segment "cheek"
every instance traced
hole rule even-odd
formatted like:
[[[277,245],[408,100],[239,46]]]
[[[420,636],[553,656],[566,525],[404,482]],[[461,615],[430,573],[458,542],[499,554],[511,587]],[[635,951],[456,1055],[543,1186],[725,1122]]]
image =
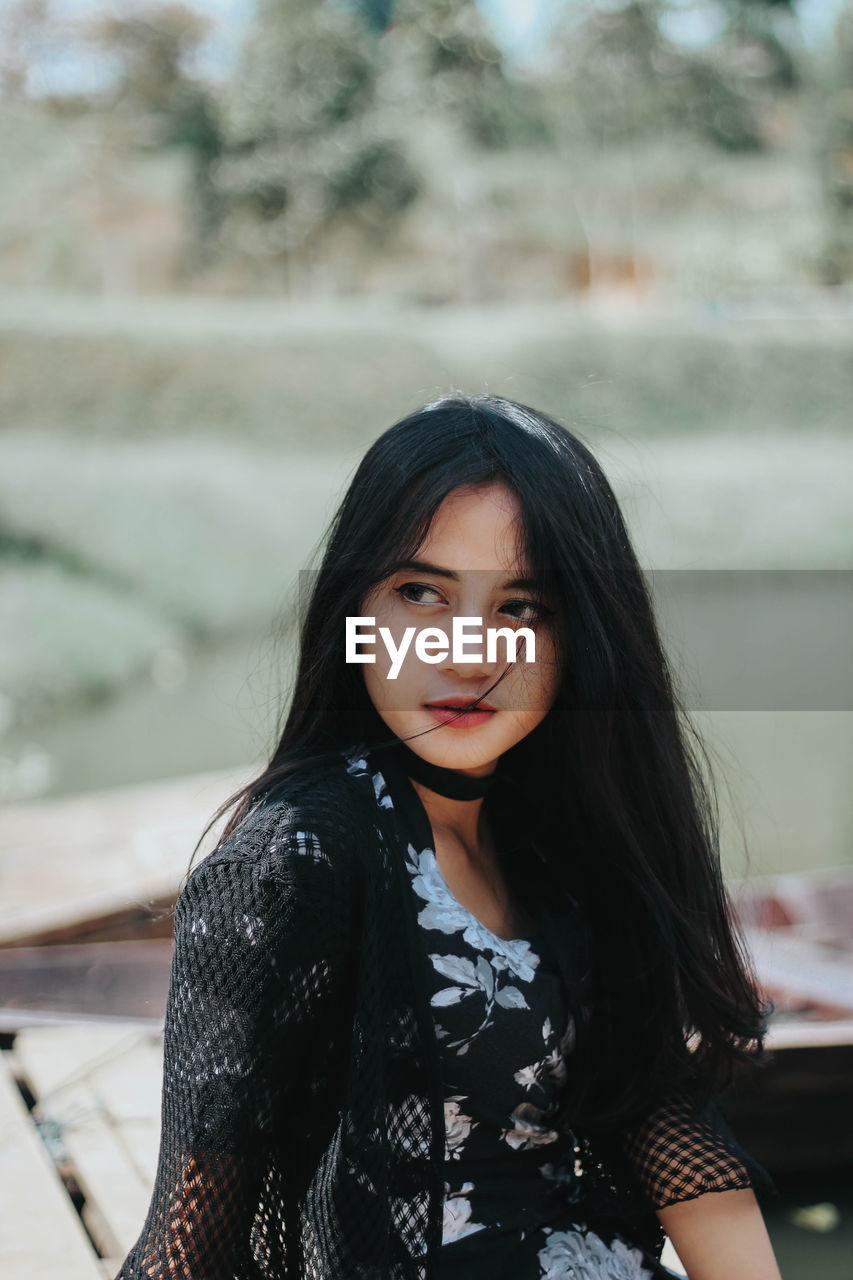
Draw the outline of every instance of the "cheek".
[[[363,665],[364,679],[368,694],[375,707],[385,712],[406,712],[419,708],[424,687],[421,662],[411,652],[407,654],[394,679],[390,678],[392,660],[384,643],[377,633],[377,644],[372,651],[376,658],[376,662]]]

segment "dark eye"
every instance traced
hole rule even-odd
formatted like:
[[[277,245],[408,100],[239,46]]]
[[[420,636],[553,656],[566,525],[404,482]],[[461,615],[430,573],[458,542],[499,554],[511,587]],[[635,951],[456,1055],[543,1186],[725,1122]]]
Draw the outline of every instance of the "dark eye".
[[[534,623],[543,619],[548,616],[553,615],[553,610],[530,600],[519,600],[509,601],[503,606],[504,610],[513,610],[528,611],[528,617],[522,617],[517,613],[510,614],[515,620]]]
[[[414,582],[409,582],[393,589],[403,598],[412,603],[428,604],[441,603],[440,594],[437,589],[426,584]],[[413,599],[409,592],[432,592],[434,595],[439,596],[439,600],[431,600]]]

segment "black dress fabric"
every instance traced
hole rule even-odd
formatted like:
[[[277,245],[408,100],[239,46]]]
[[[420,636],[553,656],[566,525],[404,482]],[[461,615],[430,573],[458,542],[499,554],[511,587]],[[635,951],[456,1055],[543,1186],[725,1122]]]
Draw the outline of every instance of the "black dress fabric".
[[[444,1096],[446,1170],[440,1272],[451,1280],[501,1280],[639,1280],[676,1275],[648,1251],[612,1231],[603,1238],[586,1224],[582,1204],[584,1185],[576,1170],[576,1135],[552,1126],[574,1041],[574,1027],[557,966],[538,927],[529,936],[507,940],[495,935],[456,900],[441,873],[420,805],[409,790],[397,787],[393,796],[378,760],[352,755],[348,767],[356,775],[369,769],[378,804],[399,811],[405,828],[416,837],[407,847],[405,861],[417,913],[419,934],[428,963],[430,1001],[439,1046]]]
[[[650,1273],[664,1241],[655,1209],[715,1190],[750,1185],[750,1164],[715,1118],[682,1096],[666,1096],[633,1133],[617,1134],[624,1155],[605,1137],[577,1130],[581,1198],[573,1181],[544,1178],[540,1158],[563,1172],[571,1167],[557,1142],[517,1148],[506,1137],[534,1132],[518,1101],[548,1110],[525,1069],[551,1059],[561,1021],[556,993],[516,972],[525,955],[541,981],[550,962],[544,951],[533,966],[534,944],[497,974],[493,991],[516,987],[524,996],[531,1020],[510,993],[491,1003],[511,1032],[499,1075],[462,1076],[480,1043],[473,1038],[466,1054],[456,1052],[484,1019],[472,996],[433,1006],[432,996],[461,983],[433,968],[429,955],[468,960],[483,977],[501,952],[468,946],[462,931],[426,930],[418,920],[425,905],[405,860],[431,846],[430,824],[411,781],[383,763],[391,791],[367,767],[375,749],[357,745],[288,773],[255,793],[227,837],[190,873],[175,905],[175,939],[165,1023],[160,1150],[150,1205],[138,1239],[120,1266],[119,1280],[435,1280],[440,1275],[539,1277],[543,1274],[632,1280],[612,1241],[623,1232],[626,1249],[643,1248]],[[540,893],[525,859],[525,883],[536,889],[539,918],[575,1018],[585,1017],[582,905],[547,879]],[[582,1270],[569,1259],[585,1224],[611,1249],[609,1258],[586,1232]],[[462,1212],[451,1221],[483,1226],[443,1243],[443,1214]],[[476,1147],[453,1136],[460,1112],[471,1118]],[[391,796],[406,795],[421,809],[414,819],[393,808]],[[554,1192],[555,1215],[542,1220],[541,1178]],[[510,1226],[510,1215],[531,1207],[535,1219]],[[500,1178],[495,1152],[515,1161]],[[541,1083],[560,1085],[545,1068]],[[469,1265],[462,1250],[477,1251]]]

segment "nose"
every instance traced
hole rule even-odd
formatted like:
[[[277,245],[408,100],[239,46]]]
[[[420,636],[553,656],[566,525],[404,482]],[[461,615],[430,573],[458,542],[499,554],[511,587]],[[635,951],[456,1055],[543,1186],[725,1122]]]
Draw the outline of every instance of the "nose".
[[[472,611],[468,613],[456,612],[451,619],[451,632],[448,638],[450,642],[447,659],[439,664],[439,669],[446,672],[453,672],[466,679],[493,676],[501,665],[496,652],[496,659],[490,663],[487,659],[487,643],[486,630],[482,615]],[[454,622],[456,633],[456,645],[454,645]],[[455,654],[456,648],[460,655],[457,660]]]

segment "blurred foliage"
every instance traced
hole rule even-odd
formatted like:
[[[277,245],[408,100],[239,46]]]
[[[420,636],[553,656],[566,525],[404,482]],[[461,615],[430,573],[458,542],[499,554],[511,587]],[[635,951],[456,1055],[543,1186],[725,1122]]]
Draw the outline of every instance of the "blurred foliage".
[[[179,4],[167,4],[150,11],[142,11],[126,16],[109,15],[93,19],[90,31],[92,40],[114,56],[120,70],[106,102],[110,110],[123,110],[130,119],[147,126],[142,140],[167,144],[183,136],[182,121],[193,109],[187,105],[203,91],[187,71],[187,64],[210,29],[210,22],[197,12]]]
[[[123,127],[129,145],[154,149],[180,146],[187,150],[191,161],[189,195],[195,232],[193,247],[202,251],[219,224],[220,202],[211,179],[211,169],[223,146],[218,121],[219,110],[214,93],[193,74],[192,62],[210,29],[210,20],[181,3],[169,3],[123,15],[96,16],[88,26],[89,40],[112,57],[119,70],[105,103],[115,126]]]
[[[827,210],[827,230],[824,260],[824,277],[827,283],[836,285],[853,278],[853,2],[849,0],[837,20],[833,49],[828,68],[826,93],[823,106],[820,159]]]
[[[489,298],[518,287],[513,281],[545,281],[550,266],[552,297],[604,279],[593,254],[614,254],[611,275],[634,283],[673,273],[659,262],[662,245],[642,213],[659,205],[664,220],[680,217],[682,242],[708,240],[698,257],[717,251],[709,214],[753,221],[732,249],[756,263],[756,278],[766,278],[786,260],[793,277],[839,283],[853,276],[851,4],[846,7],[832,51],[807,51],[800,38],[796,0],[703,0],[702,13],[711,19],[705,43],[679,42],[677,20],[690,12],[691,0],[579,0],[554,7],[548,46],[534,63],[510,65],[476,0],[256,0],[232,73],[220,80],[205,73],[202,55],[210,24],[187,2],[144,1],[126,13],[119,8],[77,21],[75,39],[107,56],[114,73],[108,84],[83,94],[41,95],[66,122],[84,109],[100,122],[117,155],[178,155],[184,168],[183,210],[188,214],[175,284],[204,279],[230,291],[351,292],[412,274],[409,296]],[[0,78],[7,103],[33,96],[32,67],[70,36],[47,0],[10,0],[1,14]],[[764,265],[753,249],[761,203],[778,211]],[[713,175],[714,190],[696,182],[696,170]],[[147,257],[135,277],[152,279]],[[785,227],[781,215],[787,199],[793,216]],[[120,203],[109,216],[115,224],[125,215]]]
[[[180,305],[161,299],[130,299],[53,309],[54,325],[17,327],[11,307],[0,313],[0,340],[4,375],[0,383],[0,421],[34,434],[50,431],[72,442],[84,438],[110,441],[200,438],[283,449],[289,456],[307,448],[328,453],[367,446],[378,421],[392,420],[401,407],[437,396],[441,386],[510,386],[516,398],[562,415],[567,406],[592,428],[621,430],[633,437],[685,436],[730,429],[766,441],[786,433],[816,439],[849,432],[853,372],[846,319],[793,304],[788,319],[752,326],[737,306],[689,310],[668,319],[616,325],[572,308],[482,309],[455,317],[414,306],[386,309],[361,299],[331,303],[319,313],[270,306],[264,301],[201,299]],[[44,521],[29,477],[13,504],[17,517]],[[8,516],[10,499],[0,483],[0,507]],[[82,513],[77,538],[88,537]]]
[[[359,229],[368,241],[379,247],[424,189],[424,175],[412,153],[410,133],[412,112],[444,117],[476,147],[491,149],[549,140],[545,114],[529,101],[534,93],[506,76],[501,53],[473,0],[401,0],[396,5],[315,3],[310,0],[261,0],[234,82],[222,96],[223,145],[212,183],[221,197],[226,238],[250,251],[273,255],[312,246],[324,232],[344,222]]]
[[[508,76],[504,57],[481,11],[472,0],[398,0],[393,9],[392,41],[388,41],[388,59],[400,59],[407,72],[409,97],[418,100],[421,110],[445,115],[459,125],[470,142],[479,147],[498,150],[553,142],[543,98],[536,85]]]
[[[798,86],[801,78],[799,64],[801,49],[795,18],[796,0],[716,0],[727,17],[721,50],[731,58],[734,72],[755,79],[756,75],[767,85],[780,89],[792,89]]]
[[[563,89],[562,99],[577,136],[638,141],[661,132],[672,135],[691,131],[728,150],[759,150],[767,146],[766,120],[780,97],[799,86],[794,48],[796,29],[776,20],[776,10],[784,8],[791,25],[794,17],[786,0],[721,0],[723,27],[719,38],[698,49],[680,45],[665,36],[665,19],[674,7],[665,0],[629,0],[617,6],[590,10],[582,22],[558,30],[550,51],[549,70]]]
[[[267,254],[285,253],[315,241],[320,232],[342,218],[352,219],[368,236],[379,237],[419,193],[419,180],[397,138],[386,127],[378,94],[379,58],[375,37],[358,13],[311,0],[261,0],[236,76],[221,98],[223,144],[213,177],[232,239],[247,250]]]
[[[6,101],[25,95],[31,88],[30,73],[33,66],[39,59],[50,56],[61,42],[63,33],[54,13],[50,0],[13,0],[0,14],[0,88]]]

